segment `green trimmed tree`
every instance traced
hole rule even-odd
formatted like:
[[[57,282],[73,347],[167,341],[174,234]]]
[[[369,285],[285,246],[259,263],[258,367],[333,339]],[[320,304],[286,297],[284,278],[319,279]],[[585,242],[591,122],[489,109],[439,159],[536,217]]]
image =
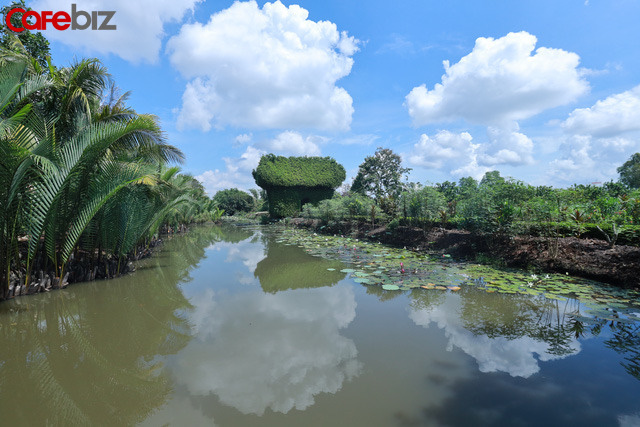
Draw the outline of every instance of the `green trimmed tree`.
[[[269,154],[262,157],[258,166],[252,173],[257,185],[266,191],[270,216],[278,218],[292,216],[297,214],[305,203],[311,203],[315,204],[325,199],[331,198],[336,188],[340,186],[346,177],[345,168],[330,157],[286,157]]]

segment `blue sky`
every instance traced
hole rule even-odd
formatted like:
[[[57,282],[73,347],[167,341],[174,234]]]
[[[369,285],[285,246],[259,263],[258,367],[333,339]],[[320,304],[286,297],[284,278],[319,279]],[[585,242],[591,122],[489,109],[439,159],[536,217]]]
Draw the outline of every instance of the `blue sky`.
[[[565,186],[617,179],[616,168],[640,149],[640,25],[640,0],[490,1],[351,1],[243,2],[186,0],[138,1],[76,0],[79,10],[115,10],[116,31],[46,31],[56,65],[68,65],[74,58],[99,57],[108,68],[120,88],[133,92],[129,104],[139,112],[157,114],[170,142],[187,154],[183,170],[201,179],[210,194],[227,187],[256,188],[250,173],[264,153],[331,156],[346,167],[348,180],[355,176],[358,165],[380,145],[402,155],[404,166],[412,168],[409,180],[426,184],[472,176],[479,178],[490,169],[535,185]],[[39,0],[26,3],[35,10],[71,10],[71,1]]]

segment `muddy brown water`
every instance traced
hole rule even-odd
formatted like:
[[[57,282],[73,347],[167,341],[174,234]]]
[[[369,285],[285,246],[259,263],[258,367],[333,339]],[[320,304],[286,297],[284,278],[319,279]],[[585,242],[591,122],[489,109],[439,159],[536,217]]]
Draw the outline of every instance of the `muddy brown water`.
[[[640,337],[636,323],[621,328],[608,323],[589,333],[577,334],[565,317],[576,301],[537,308],[527,296],[490,294],[469,286],[458,292],[423,290],[393,292],[355,283],[341,262],[310,256],[302,248],[280,244],[270,228],[225,226],[198,228],[166,242],[161,252],[140,264],[135,274],[109,281],[71,285],[67,289],[0,303],[0,425],[291,426],[567,426],[640,426]]]

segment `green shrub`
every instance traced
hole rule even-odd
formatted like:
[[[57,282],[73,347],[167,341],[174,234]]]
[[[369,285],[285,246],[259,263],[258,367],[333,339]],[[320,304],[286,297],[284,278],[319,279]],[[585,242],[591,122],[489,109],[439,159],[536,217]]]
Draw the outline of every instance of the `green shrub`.
[[[231,216],[237,213],[246,212],[250,212],[254,206],[254,198],[249,194],[236,188],[231,189],[221,190],[214,195],[213,200],[216,204],[218,208],[224,210],[225,214]]]

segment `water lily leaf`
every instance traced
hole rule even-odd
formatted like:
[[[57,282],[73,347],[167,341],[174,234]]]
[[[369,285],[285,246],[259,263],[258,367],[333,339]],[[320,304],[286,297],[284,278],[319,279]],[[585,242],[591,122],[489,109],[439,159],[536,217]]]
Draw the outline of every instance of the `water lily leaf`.
[[[398,290],[400,289],[399,286],[391,284],[384,284],[386,285],[382,285],[382,288],[386,290]]]
[[[362,284],[369,284],[372,282],[368,279],[364,278],[358,278],[354,279],[354,282]]]

